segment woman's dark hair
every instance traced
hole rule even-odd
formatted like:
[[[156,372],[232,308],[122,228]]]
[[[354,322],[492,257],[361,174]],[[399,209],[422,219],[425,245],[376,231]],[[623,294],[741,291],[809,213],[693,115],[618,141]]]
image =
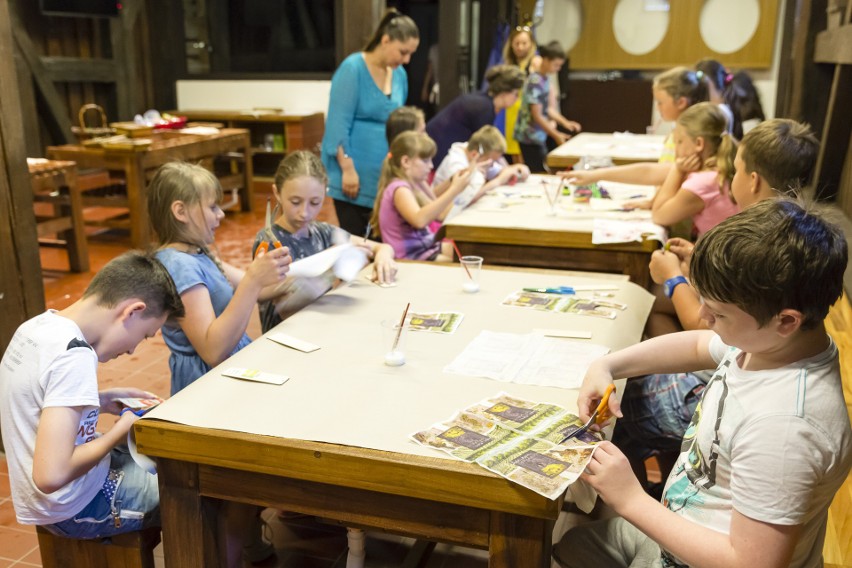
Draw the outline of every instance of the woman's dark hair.
[[[379,45],[383,36],[386,35],[392,40],[403,42],[413,38],[419,40],[419,30],[415,22],[409,17],[404,15],[392,7],[386,11],[369,42],[368,42],[362,51],[371,52]]]

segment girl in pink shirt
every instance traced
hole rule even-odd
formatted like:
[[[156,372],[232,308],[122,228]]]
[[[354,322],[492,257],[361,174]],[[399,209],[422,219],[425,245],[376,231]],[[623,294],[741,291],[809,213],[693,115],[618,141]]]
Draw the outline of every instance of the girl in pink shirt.
[[[700,236],[723,220],[737,213],[739,209],[730,192],[730,182],[734,172],[733,163],[736,152],[736,142],[728,133],[727,117],[716,105],[706,102],[693,105],[681,114],[673,132],[676,156],[675,167],[671,168],[665,180],[652,201],[652,218],[655,223],[669,226],[689,218],[693,221],[694,231]]]

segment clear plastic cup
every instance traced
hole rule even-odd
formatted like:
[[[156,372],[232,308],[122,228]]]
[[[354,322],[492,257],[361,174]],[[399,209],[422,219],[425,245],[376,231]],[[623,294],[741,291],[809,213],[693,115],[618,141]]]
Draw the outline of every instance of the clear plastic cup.
[[[462,269],[462,290],[467,293],[475,293],[479,291],[480,287],[480,274],[483,261],[483,257],[477,256],[461,256],[460,261]]]

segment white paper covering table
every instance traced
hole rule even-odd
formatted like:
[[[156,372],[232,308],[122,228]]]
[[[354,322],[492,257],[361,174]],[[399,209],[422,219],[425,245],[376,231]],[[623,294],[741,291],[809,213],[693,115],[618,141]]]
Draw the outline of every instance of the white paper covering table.
[[[260,338],[135,424],[139,451],[158,458],[165,551],[168,566],[212,565],[215,555],[209,499],[228,499],[312,514],[357,526],[374,527],[406,535],[489,549],[491,566],[549,566],[550,531],[562,503],[546,499],[474,465],[455,461],[408,440],[408,435],[452,415],[457,410],[503,390],[521,398],[553,402],[575,410],[577,391],[497,382],[487,379],[445,374],[441,371],[482,329],[526,333],[535,328],[590,329],[593,342],[618,348],[638,342],[653,300],[651,295],[619,276],[542,271],[483,270],[479,294],[463,293],[461,267],[403,262],[397,287],[383,289],[363,279],[330,293],[273,329],[322,346],[317,352],[303,353]],[[499,305],[505,296],[519,288],[593,283],[616,285],[615,299],[629,305],[615,320],[542,312]],[[466,317],[453,335],[409,332],[406,365],[393,368],[382,365],[380,320],[399,316],[408,300],[412,311],[460,311]],[[282,386],[237,381],[220,375],[227,367],[250,367],[291,376]]]
[[[574,206],[571,196],[562,196],[558,216],[548,215],[549,207],[542,191],[539,197],[523,197],[511,200],[511,204],[501,209],[495,207],[501,199],[487,195],[444,224],[439,235],[455,240],[462,254],[483,256],[489,264],[620,273],[629,276],[632,281],[647,289],[651,283],[648,265],[651,253],[660,246],[658,241],[646,239],[641,242],[634,242],[596,245],[592,243],[592,230],[595,217],[618,219],[650,219],[650,211],[626,213],[594,211],[587,205]],[[532,191],[539,189],[540,179],[556,180],[557,176],[532,176],[525,185]],[[633,186],[640,193],[647,191],[651,186]]]
[[[615,165],[619,165],[647,161],[658,161],[662,152],[665,136],[624,133],[587,133],[583,132],[573,137],[550,152],[547,156],[547,165],[551,168],[562,169],[572,167],[582,156],[601,157],[610,157]]]

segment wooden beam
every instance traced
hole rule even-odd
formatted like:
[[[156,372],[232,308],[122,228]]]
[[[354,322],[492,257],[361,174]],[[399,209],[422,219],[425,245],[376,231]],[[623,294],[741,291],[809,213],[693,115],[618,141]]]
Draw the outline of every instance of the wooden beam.
[[[27,64],[50,114],[47,118],[55,125],[56,135],[61,136],[61,143],[71,143],[71,122],[65,102],[55,87],[49,73],[41,62],[38,52],[15,13],[10,11],[11,32],[19,53]]]
[[[45,70],[54,82],[92,82],[113,83],[117,82],[117,65],[114,60],[100,59],[88,59],[73,57],[42,57],[41,62]]]
[[[8,0],[0,0],[0,256],[3,260],[4,269],[0,272],[0,351],[4,351],[16,328],[24,321],[44,310],[44,292],[42,283],[32,194],[23,143],[24,135],[17,75],[13,54],[12,27]]]
[[[843,64],[848,65],[852,64],[852,24],[848,24],[835,29],[823,31],[817,34],[815,44],[814,61],[817,63],[822,63]]]
[[[834,199],[837,194],[850,141],[850,132],[852,132],[852,112],[849,107],[848,97],[852,89],[852,67],[838,64],[835,68],[834,78],[831,88],[821,140],[821,149],[814,174],[815,187],[819,198],[824,199]]]

